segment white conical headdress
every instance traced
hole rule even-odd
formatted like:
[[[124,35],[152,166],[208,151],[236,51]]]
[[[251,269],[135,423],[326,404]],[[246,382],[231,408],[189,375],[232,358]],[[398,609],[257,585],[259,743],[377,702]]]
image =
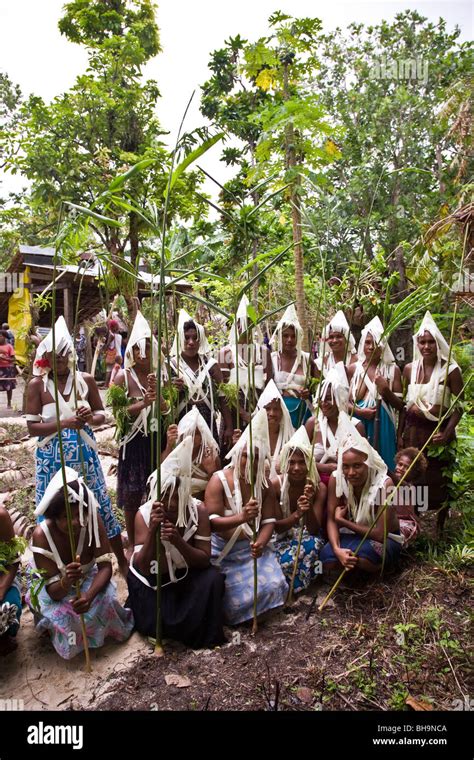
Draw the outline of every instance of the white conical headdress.
[[[288,470],[291,457],[296,450],[301,451],[304,457],[308,472],[307,477],[311,482],[316,490],[317,490],[320,479],[313,456],[313,448],[305,427],[301,426],[293,435],[287,443],[282,447],[280,458],[280,469],[283,476],[283,481],[281,491],[281,503],[283,511],[285,517],[289,516],[290,509],[289,500],[289,479]]]
[[[412,368],[412,381],[417,385],[420,367],[423,367],[423,358],[418,346],[417,338],[423,336],[425,332],[429,332],[435,340],[437,348],[436,364],[433,368],[429,382],[425,384],[419,389],[414,391],[411,382],[408,393],[408,402],[414,393],[417,405],[429,416],[429,410],[438,403],[438,392],[440,384],[445,382],[446,374],[446,363],[449,357],[449,345],[441,333],[429,311],[426,311],[420,326],[413,337],[413,352],[414,358]],[[458,365],[451,356],[448,374]]]
[[[241,299],[236,314],[236,318],[234,323],[231,328],[229,335],[229,345],[235,345],[236,341],[236,331],[235,324],[237,324],[237,338],[239,338],[248,330],[248,318],[247,309],[250,304],[250,302],[246,295],[244,294]]]
[[[336,313],[322,331],[322,337],[324,341],[324,350],[325,354],[331,353],[329,346],[327,341],[331,332],[337,332],[343,334],[348,342],[348,353],[352,354],[356,353],[355,340],[350,330],[349,324],[342,310],[336,311]]]
[[[200,463],[203,457],[205,449],[209,448],[216,458],[219,454],[219,448],[208,425],[196,406],[193,406],[191,410],[185,415],[181,419],[178,424],[178,434],[181,439],[191,436],[193,448],[194,446],[195,431],[199,431],[201,435],[201,446],[196,461]]]
[[[429,332],[436,342],[438,358],[444,361],[447,361],[449,356],[449,345],[438,328],[429,310],[426,312],[420,325],[413,337],[413,353],[414,359],[423,359],[417,343],[417,338],[423,336],[425,332]]]
[[[324,399],[329,389],[331,392],[331,400],[336,403],[339,410],[347,412],[349,397],[349,385],[343,362],[341,361],[329,370],[321,385],[320,400]]]
[[[65,320],[62,315],[56,320],[55,327],[55,351],[56,355],[63,356],[70,352],[74,358],[74,345]],[[53,351],[53,329],[45,336],[38,346],[36,350],[35,362],[43,357],[45,354]],[[34,363],[33,370],[34,376],[40,376],[45,374],[44,368],[39,367]],[[45,368],[48,371],[53,368]]]
[[[133,356],[133,348],[136,344],[139,347],[140,357],[145,359],[146,353],[146,339],[151,340],[151,329],[148,322],[139,310],[136,315],[131,333],[125,350],[124,365],[124,369],[131,369],[135,364]],[[153,368],[151,371],[156,371],[158,356],[158,342],[154,336],[152,340],[153,352],[152,362]]]
[[[276,339],[277,351],[281,353],[283,349],[282,333],[285,328],[291,326],[295,329],[297,358],[301,357],[303,338],[303,330],[299,321],[294,304],[290,304],[287,308],[284,314],[277,324],[274,334],[273,334],[270,342],[273,344]]]
[[[176,523],[177,527],[185,527],[188,504],[191,497],[192,456],[193,440],[191,436],[187,436],[182,442],[178,444],[162,463],[160,468],[161,484],[161,496],[170,491],[169,498],[171,498],[176,488],[176,482],[179,478],[178,493],[178,518]],[[158,500],[157,491],[157,471],[155,470],[148,479],[149,495],[149,503]]]
[[[258,465],[254,480],[255,486],[255,497],[260,504],[261,502],[262,488],[268,485],[265,474],[266,467],[271,461],[270,445],[267,414],[265,409],[260,409],[252,419],[235,445],[226,455],[226,459],[230,459],[230,466],[234,468],[238,478],[240,475],[240,462],[243,451],[247,451],[247,460],[245,474],[244,478],[247,483],[251,483],[250,456],[248,450],[250,438],[250,430],[252,433],[252,447],[254,451],[258,451]]]
[[[85,507],[88,514],[87,525],[89,536],[89,545],[91,545],[93,539],[98,548],[100,545],[98,523],[98,513],[99,505],[92,491],[88,488],[83,479],[73,468],[67,466],[63,469],[67,485],[69,503],[78,503],[79,507],[79,518],[81,527],[86,527],[86,522],[84,512]],[[60,469],[53,477],[49,483],[42,498],[34,512],[35,516],[44,515],[53,499],[58,493],[63,491],[64,487],[63,473]],[[78,481],[79,491],[77,492],[71,488],[69,484]],[[87,493],[87,504],[84,498]]]
[[[365,340],[368,334],[372,335],[372,337],[376,346],[382,349],[381,362],[387,365],[392,364],[396,361],[386,338],[382,338],[384,331],[383,326],[378,316],[376,316],[363,328],[358,348],[358,357],[362,362],[366,360],[364,349]]]
[[[368,524],[374,519],[374,508],[378,493],[383,488],[387,475],[387,466],[376,450],[370,444],[367,439],[362,436],[345,414],[341,420],[341,427],[346,426],[341,431],[341,442],[338,449],[337,460],[337,468],[333,475],[336,480],[336,493],[338,497],[345,496],[349,509],[351,520],[359,524]],[[366,455],[365,463],[368,467],[368,475],[357,505],[352,485],[348,483],[343,474],[343,454],[352,448]]]
[[[289,412],[284,400],[273,379],[271,379],[267,384],[264,390],[258,400],[257,405],[257,410],[262,410],[273,401],[278,401],[282,412],[282,418],[280,422],[280,426],[278,438],[272,458],[271,473],[272,477],[276,476],[276,462],[279,457],[283,445],[289,441],[294,432],[294,430]]]
[[[185,341],[184,334],[184,325],[188,322],[193,322],[196,328],[199,341],[199,347],[198,351],[199,355],[206,356],[210,354],[211,350],[205,332],[204,327],[200,324],[184,309],[180,309],[178,319],[177,331],[169,354],[174,357],[178,356],[178,340],[179,342],[179,354],[183,351]]]

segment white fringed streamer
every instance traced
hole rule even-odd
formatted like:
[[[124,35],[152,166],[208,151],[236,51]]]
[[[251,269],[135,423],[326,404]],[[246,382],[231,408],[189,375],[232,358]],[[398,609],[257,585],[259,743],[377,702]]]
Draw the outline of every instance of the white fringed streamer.
[[[280,462],[280,468],[283,478],[280,501],[284,517],[288,517],[290,513],[289,494],[289,478],[288,471],[291,457],[295,451],[299,451],[303,454],[308,472],[307,477],[317,491],[320,479],[315,463],[313,456],[312,458],[313,448],[305,427],[301,426],[284,446],[281,451]]]
[[[334,474],[336,481],[336,493],[337,497],[345,496],[352,521],[358,524],[369,524],[374,518],[374,509],[378,492],[383,488],[387,475],[387,466],[379,455],[366,439],[362,437],[353,424],[341,431],[341,442],[338,449],[337,460],[337,468]],[[358,502],[356,501],[352,485],[348,483],[343,474],[343,454],[352,449],[358,451],[366,455],[365,463],[368,468],[368,475]],[[346,421],[344,417],[343,426]]]
[[[66,466],[64,470],[64,476],[66,480],[69,504],[78,503],[79,509],[79,519],[81,527],[86,527],[86,523],[84,514],[85,494],[87,494],[87,525],[89,536],[89,547],[94,539],[95,546],[100,547],[98,520],[98,513],[99,505],[93,493],[84,482],[83,478],[72,468]],[[64,483],[62,470],[59,470],[53,477],[47,487],[43,497],[34,512],[35,516],[44,515],[48,508],[52,500],[64,487]],[[70,484],[77,481],[79,489],[77,493],[70,485]]]
[[[284,402],[283,398],[273,379],[271,379],[266,386],[258,400],[257,405],[257,411],[263,409],[273,401],[278,401],[282,412],[282,418],[280,423],[278,439],[271,460],[271,477],[277,477],[276,464],[283,446],[289,441],[293,434],[294,430],[288,409]]]
[[[162,463],[160,468],[161,484],[161,491],[160,498],[169,491],[169,498],[171,499],[176,487],[176,482],[179,478],[178,495],[178,518],[176,523],[177,527],[186,527],[188,503],[191,497],[192,456],[193,438],[189,435],[184,438],[167,457]],[[158,500],[157,487],[157,471],[155,470],[148,479],[149,499],[151,503]]]

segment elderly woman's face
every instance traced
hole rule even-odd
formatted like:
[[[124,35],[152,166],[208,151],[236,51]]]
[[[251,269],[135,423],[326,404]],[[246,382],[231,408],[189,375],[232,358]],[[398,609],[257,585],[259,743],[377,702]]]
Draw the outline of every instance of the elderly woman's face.
[[[279,427],[282,419],[283,413],[279,399],[275,399],[265,406],[266,414],[267,412],[268,423],[271,428]]]
[[[331,331],[327,339],[327,343],[331,351],[337,353],[342,351],[345,347],[345,336],[340,332],[333,332]]]
[[[147,337],[145,347],[145,356],[142,358],[140,355],[140,348],[137,344],[133,346],[133,357],[135,365],[139,367],[150,367],[150,339]]]

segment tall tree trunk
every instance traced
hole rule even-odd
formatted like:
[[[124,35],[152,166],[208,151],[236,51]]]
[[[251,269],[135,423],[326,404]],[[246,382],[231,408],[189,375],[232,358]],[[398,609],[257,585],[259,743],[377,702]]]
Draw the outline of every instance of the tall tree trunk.
[[[303,343],[305,350],[309,350],[308,331],[308,325],[304,289],[304,262],[302,240],[301,209],[301,204],[299,191],[300,185],[300,178],[297,174],[292,183],[290,193],[290,199],[292,214],[292,232],[294,248],[296,307],[300,323],[303,329]],[[286,127],[285,140],[286,167],[291,170],[295,170],[298,165],[295,146],[295,130],[291,123]],[[289,63],[284,64],[284,96],[285,100],[289,98]]]
[[[412,338],[414,321],[412,318],[393,332],[389,342],[396,359],[399,364],[404,365],[412,360],[413,351]],[[406,265],[404,257],[403,247],[399,245],[390,256],[388,262],[389,273],[398,272],[399,278],[391,294],[390,299],[392,303],[399,303],[408,295],[409,291],[406,275]]]

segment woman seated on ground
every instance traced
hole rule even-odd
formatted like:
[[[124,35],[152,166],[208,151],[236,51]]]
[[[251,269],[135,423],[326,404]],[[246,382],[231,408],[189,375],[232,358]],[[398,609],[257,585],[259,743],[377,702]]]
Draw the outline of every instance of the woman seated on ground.
[[[34,603],[31,585],[26,598],[34,614],[38,632],[49,631],[53,645],[59,655],[65,659],[71,659],[84,649],[81,621],[83,615],[89,648],[99,648],[108,636],[120,642],[128,639],[133,629],[133,617],[131,611],[121,606],[117,599],[115,582],[111,581],[112,571],[112,557],[104,526],[98,511],[98,504],[92,492],[72,468],[66,466],[65,471],[72,521],[75,551],[72,556],[64,494],[63,475],[61,469],[51,480],[41,501],[35,511],[35,515],[44,515],[45,519],[37,526],[33,534],[31,547],[36,568],[41,571],[46,583],[38,593],[39,611]]]
[[[273,533],[276,505],[273,485],[267,482],[265,473],[270,461],[270,446],[266,411],[262,409],[254,417],[227,456],[232,463],[213,475],[206,490],[205,501],[212,527],[212,561],[221,568],[226,577],[226,589],[224,599],[224,611],[226,622],[233,625],[249,620],[253,615],[254,593],[254,559],[257,559],[257,615],[284,603],[288,589],[282,570],[269,543]],[[252,453],[249,449],[250,429],[252,434]],[[254,485],[254,497],[251,496],[251,481]]]
[[[0,655],[7,655],[17,647],[16,637],[19,627],[22,609],[21,598],[21,588],[17,573],[20,561],[17,544],[19,540],[15,538],[13,526],[8,510],[0,505]]]
[[[192,455],[192,470],[191,493],[196,499],[203,500],[206,487],[212,474],[221,468],[221,463],[219,455],[219,448],[206,422],[195,405],[180,421],[178,425],[172,424],[167,428],[167,444],[162,456],[163,462],[174,449],[176,445],[189,435],[192,439],[193,444]]]
[[[274,381],[270,380],[259,399],[257,405],[257,409],[265,409],[267,414],[269,433],[271,457],[271,477],[275,477],[279,469],[279,460],[282,447],[289,441],[293,434],[294,430],[289,412],[283,399]]]
[[[396,508],[400,526],[400,532],[403,538],[403,547],[409,545],[419,534],[419,523],[417,517],[417,513],[420,506],[427,509],[429,505],[424,503],[423,485],[419,485],[423,479],[427,466],[427,458],[414,447],[408,447],[398,451],[395,457],[395,471],[389,474],[395,486],[404,478],[395,495],[393,502]]]
[[[210,527],[207,511],[203,504],[191,496],[191,467],[192,439],[189,435],[169,454],[161,466],[161,500],[157,501],[157,487],[156,470],[150,479],[150,499],[138,509],[135,528],[136,546],[131,560],[128,578],[129,597],[127,601],[134,613],[137,630],[144,635],[156,637],[156,592],[157,574],[156,551],[156,532],[161,531],[162,548],[160,560],[161,572],[161,612],[163,636],[180,641],[193,648],[207,648],[219,645],[226,641],[223,630],[222,599],[224,592],[224,577],[217,568],[210,565],[211,546]]]
[[[338,452],[338,466],[336,472],[331,478],[328,490],[328,523],[327,527],[329,542],[321,551],[324,572],[361,570],[370,573],[377,573],[394,565],[400,553],[402,539],[395,507],[391,504],[386,505],[389,490],[393,487],[393,481],[387,475],[387,467],[379,455],[357,431],[349,429],[346,437]]]
[[[365,430],[363,424],[356,419],[350,420],[347,413],[348,406],[349,388],[343,363],[339,363],[328,371],[321,387],[319,399],[319,410],[317,421],[314,416],[308,420],[305,426],[310,440],[315,436],[314,456],[317,462],[317,468],[322,481],[326,486],[329,482],[330,477],[337,467],[337,451],[341,441],[341,437],[352,424],[358,430],[361,435],[365,436]]]
[[[312,447],[303,425],[283,447],[281,454],[281,475],[273,480],[277,501],[275,530],[277,534],[276,554],[289,585],[293,574],[296,554],[298,548],[301,526],[303,530],[300,546],[298,563],[293,588],[295,593],[306,589],[319,572],[319,552],[325,542],[319,535],[322,525],[324,504],[327,494],[327,488],[320,480],[312,456]]]

